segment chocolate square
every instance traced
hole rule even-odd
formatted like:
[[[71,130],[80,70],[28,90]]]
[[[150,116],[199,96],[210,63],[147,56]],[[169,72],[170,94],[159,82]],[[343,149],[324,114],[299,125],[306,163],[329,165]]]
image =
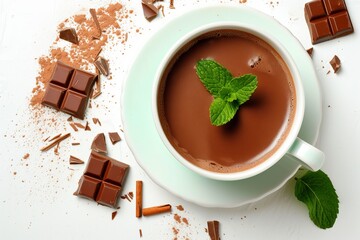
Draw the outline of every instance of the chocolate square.
[[[42,104],[52,107],[56,109],[72,115],[83,120],[88,100],[94,83],[97,79],[97,75],[94,75],[71,67],[60,62],[57,62],[53,72],[52,76],[45,92],[44,98],[42,100]]]
[[[77,190],[74,194],[78,196],[87,198],[92,199],[100,204],[116,208],[118,203],[122,188],[122,184],[124,183],[129,167],[128,165],[106,156],[92,151],[86,168],[82,177],[79,182],[79,186]]]
[[[311,37],[312,43],[315,44],[331,39],[332,39],[352,33],[354,31],[349,14],[347,10],[346,5],[344,0],[316,0],[311,2],[306,3],[304,8],[305,16],[306,21],[308,26]]]

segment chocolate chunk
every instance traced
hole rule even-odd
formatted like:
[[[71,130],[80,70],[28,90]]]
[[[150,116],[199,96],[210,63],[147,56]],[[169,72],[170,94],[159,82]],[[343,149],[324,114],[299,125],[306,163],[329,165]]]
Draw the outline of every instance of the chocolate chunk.
[[[114,144],[118,142],[122,140],[121,139],[118,133],[116,132],[109,132],[109,137],[113,145]]]
[[[103,153],[105,154],[107,153],[107,149],[106,144],[105,137],[104,133],[99,133],[101,134],[96,135],[92,143],[91,148],[94,152],[95,151],[99,153]]]
[[[337,58],[339,57],[335,55],[330,62],[330,64],[332,67],[334,71],[334,73],[337,73],[341,67],[341,62],[339,58]]]
[[[80,159],[71,155],[70,154],[69,163],[72,164],[82,164],[85,162]]]
[[[158,14],[158,10],[159,11],[151,2],[146,2],[148,1],[144,0],[142,2],[143,13],[145,17],[148,21],[152,21]]]
[[[79,43],[78,37],[75,29],[73,28],[66,28],[68,29],[64,29],[60,31],[59,37],[62,39],[78,45]]]
[[[208,229],[208,233],[210,237],[211,240],[220,240],[219,229],[219,222],[215,220],[213,221],[208,221],[207,223]]]
[[[308,27],[310,32],[312,43],[315,44],[328,40],[347,35],[354,32],[350,17],[344,0],[314,0],[316,1],[309,2],[305,4],[305,16]]]
[[[45,94],[42,100],[43,105],[49,106],[78,118],[83,119],[84,117],[87,104],[91,90],[98,76],[78,69],[73,68],[60,62],[58,62],[55,67],[50,81],[45,92]]]
[[[78,196],[94,200],[100,204],[115,208],[117,207],[122,188],[129,168],[130,167],[126,164],[118,161],[109,157],[97,153],[92,150],[87,166],[83,175],[80,179],[78,188],[74,194]]]
[[[91,9],[89,10],[91,15],[98,30],[98,35],[96,36],[93,37],[99,39],[101,37],[102,31],[101,27],[96,14],[96,10],[95,9]]]
[[[312,57],[313,53],[313,48],[309,48],[308,50],[307,48],[307,51],[310,57]]]
[[[95,60],[94,64],[96,67],[101,73],[102,74],[106,76],[110,75],[109,74],[109,68],[108,61],[105,59],[101,57],[99,57]]]

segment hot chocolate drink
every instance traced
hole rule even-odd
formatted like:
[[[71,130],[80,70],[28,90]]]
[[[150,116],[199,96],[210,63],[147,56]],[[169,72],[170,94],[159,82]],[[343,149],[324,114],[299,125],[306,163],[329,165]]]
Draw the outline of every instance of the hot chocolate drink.
[[[222,30],[208,33],[197,38],[184,46],[170,62],[162,75],[158,97],[158,106],[160,122],[166,136],[173,147],[186,159],[193,164],[210,171],[226,173],[242,171],[253,167],[266,160],[281,144],[292,124],[295,111],[295,92],[292,77],[288,68],[279,54],[265,41],[249,33],[235,30]],[[212,59],[219,63],[229,70],[233,76],[239,76],[250,73],[256,75],[258,80],[258,87],[249,100],[245,104],[241,105],[235,117],[228,123],[222,126],[213,126],[210,121],[209,110],[213,97],[206,89],[197,75],[195,69],[196,63],[202,59]]]

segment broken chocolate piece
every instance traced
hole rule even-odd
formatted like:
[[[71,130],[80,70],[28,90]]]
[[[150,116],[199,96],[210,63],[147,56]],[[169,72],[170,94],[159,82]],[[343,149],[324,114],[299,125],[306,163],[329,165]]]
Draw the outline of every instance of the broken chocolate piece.
[[[116,218],[117,212],[118,211],[114,211],[113,213],[112,211],[112,220],[114,220],[115,216]]]
[[[69,163],[72,164],[82,164],[85,162],[80,159],[71,155],[70,154]]]
[[[215,220],[213,221],[208,221],[207,223],[208,229],[208,233],[210,237],[211,240],[220,240],[219,229],[219,222]]]
[[[337,73],[341,67],[341,62],[337,55],[335,55],[330,62],[330,64],[332,67],[334,71],[334,73]]]
[[[95,61],[94,64],[96,67],[101,73],[102,74],[106,76],[110,75],[109,74],[109,68],[108,61],[105,59],[99,56]]]
[[[158,10],[159,11],[151,2],[147,2],[146,0],[143,0],[142,3],[143,12],[144,16],[148,21],[152,21],[158,14]]]
[[[92,151],[92,152],[89,158],[87,166],[82,177],[80,178],[78,188],[75,192],[74,195],[94,200],[100,204],[115,208],[117,208],[118,203],[122,188],[126,178],[129,167],[128,165],[106,156]]]
[[[347,10],[346,5],[344,0],[315,0],[305,4],[305,16],[308,27],[310,32],[312,43],[315,44],[332,39],[346,35],[350,34],[354,31],[349,14]]]
[[[122,140],[121,139],[118,133],[116,132],[109,132],[109,137],[113,145],[114,144],[118,142]]]
[[[101,37],[102,31],[101,27],[96,14],[96,10],[91,8],[90,11],[89,9],[91,15],[98,30],[98,36],[93,36],[94,38],[99,39]]]
[[[78,118],[83,119],[85,114],[86,107],[94,83],[99,76],[77,69],[73,68],[58,61],[53,72],[52,76],[46,89],[45,94],[42,100],[43,105],[49,106]]]
[[[93,150],[99,153],[103,153],[106,154],[107,152],[105,137],[104,133],[99,133],[101,134],[96,135],[92,143],[91,148]]]
[[[66,28],[68,29],[64,29],[60,31],[59,37],[62,39],[78,45],[79,43],[78,37],[75,29],[73,28]]]
[[[307,48],[307,52],[311,58],[313,54],[313,48],[309,48],[308,50]]]

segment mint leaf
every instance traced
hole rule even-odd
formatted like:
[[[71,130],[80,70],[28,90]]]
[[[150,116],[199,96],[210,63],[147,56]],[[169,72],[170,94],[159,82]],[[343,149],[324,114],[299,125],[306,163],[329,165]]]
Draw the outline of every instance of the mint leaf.
[[[229,86],[230,87],[232,92],[235,93],[236,97],[240,104],[242,104],[248,100],[255,90],[256,90],[258,81],[256,76],[251,74],[246,74],[242,76],[234,78],[230,81]]]
[[[233,77],[231,73],[225,68],[216,62],[212,60],[207,59],[203,59],[203,60],[198,61],[196,65],[196,72],[201,81],[205,86],[208,91],[215,97],[217,97],[220,90],[230,82]]]
[[[212,94],[215,99],[210,106],[210,120],[213,125],[218,126],[225,124],[231,120],[235,115],[240,105],[247,101],[256,89],[258,84],[257,77],[251,74],[246,74],[242,76],[233,78],[232,74],[224,67],[213,60],[204,59],[197,62],[196,67],[196,72],[201,81],[209,92]]]
[[[210,107],[210,119],[212,124],[216,126],[219,126],[224,124],[228,122],[233,118],[236,113],[238,109],[239,105],[238,101],[229,102],[221,98],[215,98]]]
[[[323,171],[319,170],[320,171],[314,172],[308,171],[304,176],[300,178],[296,178],[295,195],[299,201],[304,202],[307,206],[309,210],[309,216],[316,226],[323,229],[330,228],[334,225],[336,219],[339,211],[339,202],[338,197],[331,181],[327,175]]]
[[[237,97],[235,93],[233,93],[232,89],[231,89],[228,87],[224,87],[219,91],[218,96],[224,100],[230,102],[234,102],[232,101],[237,100]]]

